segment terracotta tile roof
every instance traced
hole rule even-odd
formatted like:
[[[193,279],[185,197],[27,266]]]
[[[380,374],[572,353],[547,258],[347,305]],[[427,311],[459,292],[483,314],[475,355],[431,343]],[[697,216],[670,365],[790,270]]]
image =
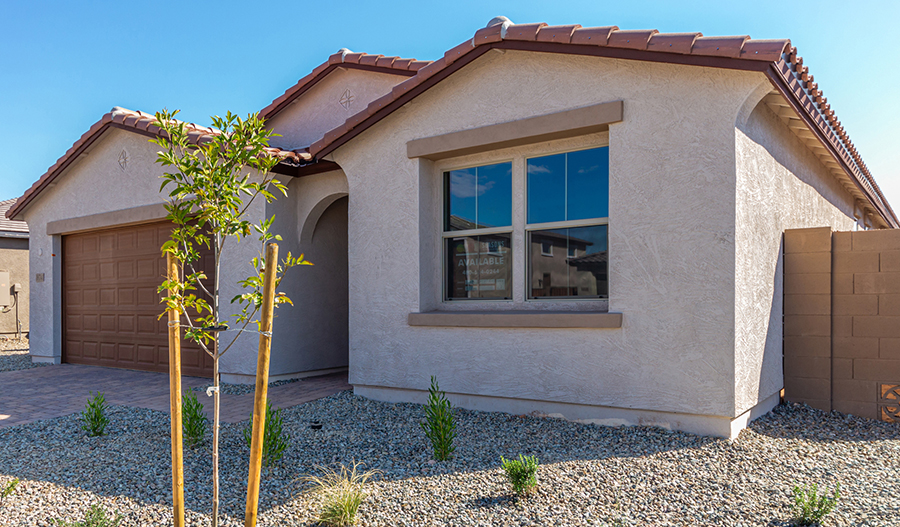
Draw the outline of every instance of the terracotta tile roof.
[[[51,184],[55,179],[108,129],[112,127],[143,134],[151,137],[160,135],[160,129],[153,124],[156,119],[153,114],[114,107],[81,136],[66,153],[37,180],[16,202],[9,210],[5,211],[5,217],[12,219],[22,211],[37,195]],[[293,166],[299,166],[311,162],[312,158],[307,149],[289,151],[273,147],[267,149],[268,153],[281,159],[283,163]],[[188,123],[189,139],[194,144],[208,139],[211,135],[218,134],[219,130]]]
[[[700,33],[660,33],[656,30],[621,30],[616,26],[584,28],[579,25],[551,26],[544,23],[532,24],[512,24],[499,16],[486,27],[478,30],[472,38],[446,52],[442,58],[419,70],[416,75],[397,85],[390,94],[374,101],[365,109],[312,145],[309,152],[318,157],[330,153],[336,140],[358,127],[367,127],[369,117],[390,104],[472,52],[485,51],[479,48],[504,42],[513,43],[518,42],[572,45],[587,47],[646,51],[676,55],[686,55],[698,57],[720,57],[750,61],[769,62],[780,60],[783,53],[791,49],[789,40],[752,40],[748,36],[726,37],[705,37]],[[646,56],[644,60],[651,60],[652,56]]]
[[[27,235],[29,231],[28,225],[23,221],[17,221],[6,219],[6,212],[16,203],[16,199],[9,199],[11,200],[0,201],[0,237],[4,237],[5,234],[13,233],[19,237],[23,234]]]
[[[544,23],[532,24],[514,24],[504,17],[496,17],[486,27],[476,31],[474,37],[447,51],[443,57],[418,70],[416,75],[395,86],[392,92],[372,102],[364,109],[311,145],[309,150],[316,159],[320,159],[455,71],[492,48],[554,52],[759,71],[765,73],[785,98],[789,98],[797,111],[805,113],[822,142],[832,146],[833,155],[842,161],[842,169],[848,172],[889,226],[898,227],[900,223],[829,105],[788,39],[761,40],[743,36],[706,37],[699,33],[660,33],[656,30],[621,30],[616,26],[584,28],[579,25],[550,26]]]
[[[416,74],[418,70],[431,63],[428,61],[419,61],[415,59],[404,59],[394,56],[375,55],[363,53],[355,53],[345,48],[330,56],[328,60],[314,69],[266,107],[260,111],[260,116],[267,120],[273,117],[335,69],[341,67],[374,71],[408,77]]]
[[[875,195],[880,204],[893,219],[894,227],[898,227],[896,215],[887,201],[867,166],[863,161],[852,141],[821,90],[806,66],[803,66],[803,59],[798,55],[796,47],[791,47],[782,60],[775,62],[774,67],[800,106],[812,120],[817,130],[834,148],[841,159],[856,179]]]

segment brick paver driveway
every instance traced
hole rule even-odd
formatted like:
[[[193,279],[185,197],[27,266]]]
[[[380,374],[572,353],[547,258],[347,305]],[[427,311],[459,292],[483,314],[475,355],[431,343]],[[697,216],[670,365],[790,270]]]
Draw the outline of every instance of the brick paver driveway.
[[[9,426],[62,416],[82,411],[91,392],[103,392],[108,404],[138,407],[169,412],[169,383],[168,374],[69,364],[63,364],[38,368],[0,373],[0,427]],[[268,397],[274,407],[285,408],[318,399],[350,388],[346,372],[303,379],[297,382],[269,388]],[[248,419],[252,411],[253,393],[245,395],[222,395],[221,421],[231,423]],[[210,379],[182,377],[183,388],[204,388],[212,383]],[[212,399],[198,393],[198,398],[204,405],[211,416]]]

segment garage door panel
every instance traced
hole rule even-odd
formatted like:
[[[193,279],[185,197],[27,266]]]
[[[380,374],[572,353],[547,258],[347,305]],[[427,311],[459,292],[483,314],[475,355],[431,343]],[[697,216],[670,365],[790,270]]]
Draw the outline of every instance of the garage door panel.
[[[91,288],[82,290],[82,306],[99,306],[99,290],[97,289]]]
[[[100,325],[99,332],[112,334],[116,332],[115,315],[109,314],[99,315]]]
[[[157,291],[156,287],[137,287],[137,304],[140,306],[151,306],[155,308],[158,307],[161,311],[162,307],[160,301],[162,297]],[[163,282],[161,278],[159,282]]]
[[[67,340],[66,343],[66,347],[68,354],[72,357],[83,357],[83,343],[79,340]]]
[[[165,259],[160,256],[160,247],[169,236],[172,224],[159,223],[67,236],[63,238],[65,327],[64,361],[71,362],[156,371],[168,371],[168,330],[166,318],[158,319],[164,309],[157,288],[165,275]],[[193,343],[182,341],[183,372],[188,375],[212,375],[212,360]],[[208,262],[211,255],[205,255]]]
[[[99,262],[99,280],[104,281],[111,281],[116,279],[115,266],[114,262],[108,261],[103,262]]]
[[[116,360],[116,344],[107,342],[101,342],[100,345],[100,358],[106,360]]]
[[[185,349],[182,353],[182,362],[184,366],[188,366],[196,368],[200,368],[202,364],[201,358],[201,354],[206,355],[202,350],[192,349]]]
[[[83,305],[83,296],[82,291],[75,289],[67,291],[66,297],[66,301],[65,305],[68,307],[74,307]]]
[[[158,259],[154,258],[137,259],[137,276],[140,278],[155,278],[165,276],[161,269],[157,269]]]
[[[116,242],[116,234],[112,233],[107,234],[101,234],[99,237],[99,247],[98,251],[102,254],[112,254],[116,247],[115,240]]]
[[[99,343],[95,342],[87,341],[82,343],[82,352],[81,356],[85,358],[90,358],[99,359]]]
[[[116,302],[117,290],[114,288],[103,288],[99,290],[99,305],[105,307],[112,306],[116,306]]]
[[[86,253],[92,254],[97,252],[99,248],[99,238],[95,235],[87,235],[75,238],[72,241],[75,254],[79,256],[83,256]]]
[[[131,306],[135,305],[136,295],[136,289],[132,287],[124,287],[117,290],[117,305],[122,306]]]
[[[118,234],[116,241],[117,244],[116,249],[121,252],[126,252],[135,248],[135,233],[134,229],[129,231],[123,231]]]
[[[119,315],[118,320],[117,331],[119,335],[126,334],[135,333],[136,326],[135,321],[135,315]]]
[[[157,234],[159,229],[152,227],[148,228],[141,228],[136,233],[136,245],[138,249],[141,249],[149,247],[154,247],[158,249],[162,244],[164,240],[159,240]],[[166,231],[165,238],[168,234]]]
[[[156,316],[150,315],[137,315],[137,333],[142,334],[155,334],[160,332],[159,324]]]
[[[83,266],[80,264],[75,264],[71,265],[67,265],[65,270],[66,280],[67,283],[78,283],[84,281],[83,272]]]
[[[136,346],[132,344],[118,344],[117,362],[122,362],[133,363],[135,358],[136,350]]]
[[[82,279],[86,281],[95,281],[99,279],[99,264],[95,263],[85,263],[81,265]]]

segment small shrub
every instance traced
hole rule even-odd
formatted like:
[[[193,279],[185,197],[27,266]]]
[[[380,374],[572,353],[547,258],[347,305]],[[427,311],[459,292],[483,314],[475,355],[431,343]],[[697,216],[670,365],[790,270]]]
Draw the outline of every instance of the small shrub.
[[[537,487],[537,480],[536,476],[539,465],[537,458],[534,456],[524,456],[519,454],[518,460],[506,460],[501,455],[501,466],[505,473],[508,480],[512,486],[515,493],[521,496],[530,494]]]
[[[434,460],[443,461],[450,459],[455,449],[453,442],[456,436],[456,425],[450,403],[447,399],[444,392],[439,390],[436,378],[432,375],[428,400],[424,407],[426,416],[426,421],[420,424],[432,446]]]
[[[2,507],[4,502],[6,498],[12,495],[19,483],[20,482],[18,478],[14,478],[8,482],[5,486],[0,486],[0,507]]]
[[[290,436],[283,428],[283,419],[281,415],[281,409],[272,410],[271,402],[267,399],[266,406],[265,425],[263,437],[262,461],[263,467],[268,467],[280,460],[283,456],[285,451],[290,444]],[[252,441],[252,429],[253,421],[251,416],[250,422],[243,432],[246,445],[251,449]]]
[[[81,414],[81,418],[82,424],[81,429],[87,431],[89,436],[93,437],[97,436],[101,436],[105,434],[105,430],[110,421],[106,414],[108,407],[105,402],[105,398],[103,394],[98,392],[94,397],[88,400],[85,410]]]
[[[804,526],[809,526],[820,525],[823,518],[833,511],[840,496],[839,490],[840,484],[836,486],[833,496],[829,496],[825,493],[818,495],[818,485],[814,483],[811,486],[802,488],[796,485],[793,487],[794,503],[793,511],[794,513],[793,525]]]
[[[106,511],[96,504],[90,507],[83,522],[67,522],[63,520],[55,520],[60,527],[115,527],[119,525],[123,518],[121,514],[116,513],[115,517],[108,517]]]
[[[203,411],[203,406],[198,400],[193,390],[189,390],[183,394],[182,404],[183,420],[183,435],[185,444],[190,448],[194,448],[198,446],[203,442],[208,426],[208,421],[206,416]]]
[[[317,519],[318,524],[335,527],[355,524],[358,509],[367,496],[363,489],[364,485],[372,478],[381,472],[376,470],[361,472],[359,468],[361,463],[353,462],[352,467],[348,468],[342,464],[339,471],[323,467],[317,467],[324,472],[322,476],[306,476],[300,479],[310,485],[308,492],[318,496],[322,503]]]

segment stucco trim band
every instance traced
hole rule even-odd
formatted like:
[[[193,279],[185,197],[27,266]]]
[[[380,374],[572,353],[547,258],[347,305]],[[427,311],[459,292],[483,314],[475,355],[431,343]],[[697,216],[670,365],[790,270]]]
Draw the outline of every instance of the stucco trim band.
[[[421,313],[409,313],[408,324],[412,326],[513,328],[572,328],[613,329],[622,327],[623,313],[555,311],[507,311],[503,312],[465,311],[454,312],[446,311],[433,311]]]
[[[407,157],[412,158],[423,158],[435,160],[483,152],[493,150],[579,136],[608,130],[610,124],[623,121],[623,101],[619,100],[515,121],[491,125],[414,140],[407,142]]]
[[[47,235],[68,234],[105,228],[154,222],[165,219],[168,214],[163,204],[159,203],[79,217],[53,221],[46,223]]]

